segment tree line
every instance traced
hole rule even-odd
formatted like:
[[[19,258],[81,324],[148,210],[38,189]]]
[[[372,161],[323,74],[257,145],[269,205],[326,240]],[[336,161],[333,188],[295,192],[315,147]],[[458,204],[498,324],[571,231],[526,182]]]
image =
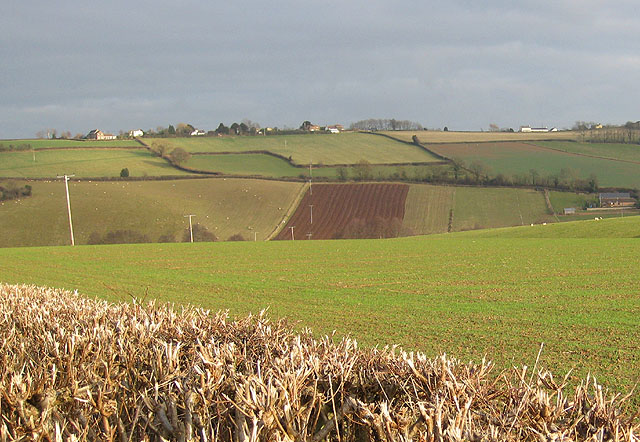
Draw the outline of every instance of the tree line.
[[[398,130],[424,130],[423,126],[419,123],[406,120],[398,120],[391,118],[393,119],[371,119],[361,120],[351,124],[350,128],[353,130],[389,130],[393,131]]]
[[[595,192],[599,190],[599,183],[596,174],[591,174],[585,178],[580,176],[577,170],[570,168],[563,168],[557,173],[544,174],[535,169],[531,169],[526,173],[507,174],[499,173],[495,175],[490,166],[479,160],[475,160],[468,164],[460,158],[454,158],[445,165],[434,165],[398,166],[391,172],[386,168],[380,168],[363,159],[350,167],[338,167],[336,171],[337,181],[381,181],[385,180],[439,184],[450,184],[513,187],[543,187],[561,190]]]
[[[110,231],[103,234],[93,231],[86,242],[91,245],[106,244],[124,244],[151,243],[153,242],[149,236],[136,230],[123,229],[121,230]],[[192,228],[193,238],[193,242],[216,242],[220,239],[202,224],[194,224]],[[191,242],[191,233],[188,228],[178,233],[172,232],[168,232],[160,235],[156,242],[161,243]],[[226,241],[244,241],[246,240],[241,233],[237,233],[230,236]]]
[[[579,132],[580,141],[594,143],[607,143],[630,144],[640,144],[640,121],[633,122],[629,121],[623,125],[603,125],[593,122],[577,121],[572,128],[572,130]]]

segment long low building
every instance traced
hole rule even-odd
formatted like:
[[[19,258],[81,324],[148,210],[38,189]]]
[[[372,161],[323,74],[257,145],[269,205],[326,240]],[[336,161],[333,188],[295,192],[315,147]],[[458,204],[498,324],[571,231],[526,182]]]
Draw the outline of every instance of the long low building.
[[[636,199],[631,197],[630,193],[619,192],[621,193],[600,193],[599,196],[600,207],[634,207],[637,203]]]
[[[520,131],[521,132],[529,133],[534,132],[542,133],[549,132],[557,132],[557,128],[554,127],[550,129],[546,127],[539,127],[521,126]]]

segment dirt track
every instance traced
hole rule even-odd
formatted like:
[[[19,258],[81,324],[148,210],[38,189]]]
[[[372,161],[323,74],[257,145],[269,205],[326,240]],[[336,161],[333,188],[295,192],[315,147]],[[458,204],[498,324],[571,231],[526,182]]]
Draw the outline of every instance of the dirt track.
[[[311,239],[331,239],[336,237],[355,220],[366,222],[373,221],[377,219],[388,220],[397,219],[401,221],[404,217],[405,203],[409,188],[408,184],[374,183],[365,184],[315,184],[306,194],[295,212],[285,227],[275,239],[280,240],[291,240],[292,236],[290,227],[294,226],[293,233],[296,240],[307,240],[311,232]]]

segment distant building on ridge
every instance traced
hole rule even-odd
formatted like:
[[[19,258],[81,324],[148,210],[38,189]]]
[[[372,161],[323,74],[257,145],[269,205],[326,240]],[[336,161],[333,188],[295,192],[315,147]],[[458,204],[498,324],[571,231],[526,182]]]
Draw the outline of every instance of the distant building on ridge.
[[[85,138],[87,139],[94,140],[114,140],[118,137],[112,134],[106,134],[100,130],[96,129],[95,129],[91,131],[90,131]]]
[[[539,133],[552,132],[556,132],[559,130],[558,129],[554,127],[550,129],[546,127],[537,127],[525,126],[521,126],[520,128],[520,132],[525,133],[530,133],[535,132]]]

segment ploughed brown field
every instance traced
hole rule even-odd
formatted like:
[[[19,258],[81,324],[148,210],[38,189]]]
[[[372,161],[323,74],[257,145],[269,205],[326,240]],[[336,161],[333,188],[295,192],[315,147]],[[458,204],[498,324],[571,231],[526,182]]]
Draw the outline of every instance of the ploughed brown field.
[[[307,192],[293,215],[275,239],[282,240],[291,240],[293,227],[293,237],[298,240],[315,239],[382,237],[398,236],[405,211],[405,202],[410,187],[406,184],[380,183],[368,183],[364,184],[315,184]]]

